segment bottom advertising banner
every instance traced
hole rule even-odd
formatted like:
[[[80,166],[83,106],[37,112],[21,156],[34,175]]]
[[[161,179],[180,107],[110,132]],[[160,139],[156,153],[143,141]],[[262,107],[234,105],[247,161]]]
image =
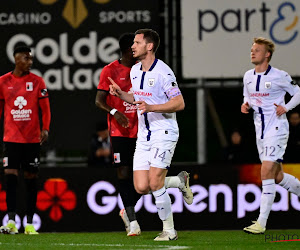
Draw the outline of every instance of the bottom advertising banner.
[[[113,231],[124,231],[124,225],[118,213],[123,206],[119,193],[118,183],[115,168],[105,168],[67,167],[65,168],[41,168],[40,173],[36,213],[34,217],[34,226],[41,232],[90,232]],[[261,189],[259,181],[250,178],[252,183],[248,183],[247,172],[251,169],[255,172],[258,165],[243,165],[238,167],[228,166],[175,166],[170,170],[168,176],[177,175],[180,171],[185,170],[189,172],[191,177],[190,183],[194,196],[193,204],[189,206],[185,203],[181,193],[176,187],[168,189],[172,202],[172,209],[174,214],[175,228],[179,230],[186,230],[241,229],[257,218],[259,211]],[[277,193],[268,222],[268,229],[299,228],[299,224],[294,221],[299,214],[300,208],[300,199],[295,195],[289,193],[284,189],[277,185]],[[149,194],[141,197],[136,206],[137,218],[142,230],[161,230],[162,224],[159,218],[153,197]],[[26,222],[25,209],[26,189],[20,177],[18,191],[18,197],[16,222],[18,227],[22,231]],[[4,181],[1,173],[0,192],[0,218],[2,223],[6,224],[8,217],[6,213],[6,195]],[[292,173],[294,168],[300,169],[298,165],[294,165],[289,168]]]

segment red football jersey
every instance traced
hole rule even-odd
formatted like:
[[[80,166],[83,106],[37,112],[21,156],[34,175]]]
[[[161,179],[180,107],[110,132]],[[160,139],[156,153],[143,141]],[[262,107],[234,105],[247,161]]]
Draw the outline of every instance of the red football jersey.
[[[48,97],[46,86],[42,78],[32,73],[21,77],[16,77],[10,72],[0,77],[0,101],[4,101],[4,134],[3,141],[7,142],[24,143],[40,143],[40,131],[41,133],[39,115],[39,99]]]
[[[113,136],[135,138],[137,137],[138,121],[136,109],[136,105],[132,105],[126,102],[115,96],[109,94],[106,101],[109,106],[116,109],[120,112],[127,116],[129,120],[129,128],[123,128],[116,120],[113,116],[109,114],[107,119],[108,123],[108,127],[110,131],[110,135]],[[130,70],[132,69],[123,65],[117,60],[116,60],[103,68],[100,76],[100,80],[97,89],[107,91],[109,91],[109,85],[112,85],[108,79],[110,77],[118,84],[123,91],[129,92],[132,87],[130,79]]]

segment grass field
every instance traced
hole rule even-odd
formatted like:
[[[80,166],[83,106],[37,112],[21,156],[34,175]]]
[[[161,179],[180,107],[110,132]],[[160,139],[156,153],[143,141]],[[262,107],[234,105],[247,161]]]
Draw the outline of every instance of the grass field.
[[[126,250],[148,249],[227,249],[300,249],[300,241],[292,241],[272,242],[272,236],[274,241],[276,240],[291,239],[293,234],[295,239],[300,238],[300,230],[270,230],[264,235],[249,235],[239,230],[240,231],[182,231],[178,232],[179,239],[177,241],[163,242],[154,242],[153,239],[158,232],[142,232],[142,235],[138,237],[127,237],[124,232],[87,233],[41,233],[38,235],[26,235],[22,234],[14,235],[0,235],[0,249],[10,250],[30,250],[37,249],[41,250],[74,249],[128,249]]]

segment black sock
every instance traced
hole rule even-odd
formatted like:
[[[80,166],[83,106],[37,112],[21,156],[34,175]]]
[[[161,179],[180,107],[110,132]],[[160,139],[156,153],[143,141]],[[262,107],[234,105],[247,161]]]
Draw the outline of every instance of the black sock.
[[[125,207],[126,213],[130,222],[136,220],[136,216],[135,211],[133,206],[128,206],[130,207]]]
[[[6,177],[6,196],[7,210],[9,218],[9,220],[14,220],[15,222],[16,208],[16,197],[18,181],[18,176],[17,176],[13,174],[7,174]]]
[[[27,213],[26,211],[27,218],[27,222],[28,224],[32,224],[33,218],[33,216],[36,210],[37,192],[37,179],[35,178],[31,179],[25,179],[25,182],[27,190]]]
[[[136,217],[134,209],[136,203],[141,196],[142,195],[138,194],[134,188],[133,182],[130,178],[130,180],[119,180],[120,186],[120,195],[122,199],[129,221],[133,221],[136,220]]]

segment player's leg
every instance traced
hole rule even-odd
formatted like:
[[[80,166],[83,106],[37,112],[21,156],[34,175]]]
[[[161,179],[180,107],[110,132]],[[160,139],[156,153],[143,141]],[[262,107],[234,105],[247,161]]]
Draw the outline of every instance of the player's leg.
[[[257,145],[260,156],[262,163],[261,170],[262,188],[262,192],[260,206],[260,213],[257,221],[254,222],[251,226],[244,228],[244,232],[256,234],[264,233],[266,229],[267,220],[276,196],[276,187],[275,180],[276,176],[280,175],[280,163],[283,159],[283,156],[286,148],[287,136],[282,136],[280,137],[272,137],[261,140],[257,140]]]
[[[163,230],[161,234],[155,238],[156,241],[160,241],[177,240],[177,233],[174,227],[173,215],[171,205],[171,200],[169,194],[168,194],[164,185],[164,179],[167,173],[166,169],[151,167],[149,173],[149,181],[151,190],[153,195],[155,199],[155,203],[157,208],[159,217],[163,223]]]
[[[171,162],[176,146],[176,142],[170,141],[162,141],[153,144],[151,150],[151,155],[150,162],[151,166],[149,172],[149,182],[150,188],[155,199],[156,206],[158,211],[159,218],[163,221],[163,230],[161,234],[157,236],[154,240],[157,241],[164,241],[175,240],[178,238],[177,233],[174,227],[173,215],[171,205],[171,200],[169,195],[166,190],[165,185],[165,178],[170,167]]]
[[[9,219],[7,225],[1,227],[0,230],[1,233],[10,234],[17,234],[18,230],[15,224],[15,219],[17,202],[17,198],[18,175],[18,171],[20,167],[20,157],[19,152],[20,154],[19,144],[17,143],[4,142],[4,153],[3,164],[5,177],[6,189],[6,199],[8,218]]]
[[[25,227],[25,234],[38,234],[35,229],[33,225],[33,217],[36,210],[37,192],[37,181],[39,169],[40,161],[40,143],[31,143],[29,144],[24,144],[24,150],[22,166],[24,170],[24,178],[26,189],[26,209],[27,223]]]
[[[193,202],[193,194],[191,189],[189,185],[189,179],[190,181],[189,173],[185,172],[187,171],[182,171],[176,176],[170,176],[165,178],[165,187],[168,188],[180,188],[178,189],[182,192],[184,199],[184,201],[189,205],[191,205]]]
[[[136,214],[134,208],[141,195],[137,193],[134,187],[133,180],[133,156],[135,148],[136,142],[136,138],[116,137],[111,137],[113,153],[114,153],[114,166],[117,167],[117,175],[119,183],[120,190],[120,194],[125,210],[122,209],[119,214],[124,222],[126,231],[129,236],[133,236],[138,235],[141,233],[139,225],[137,221]]]
[[[282,164],[281,166],[281,170],[277,177],[276,178],[276,183],[283,187],[284,188],[288,191],[300,197],[300,181],[294,176],[287,173],[284,173],[282,169]]]

